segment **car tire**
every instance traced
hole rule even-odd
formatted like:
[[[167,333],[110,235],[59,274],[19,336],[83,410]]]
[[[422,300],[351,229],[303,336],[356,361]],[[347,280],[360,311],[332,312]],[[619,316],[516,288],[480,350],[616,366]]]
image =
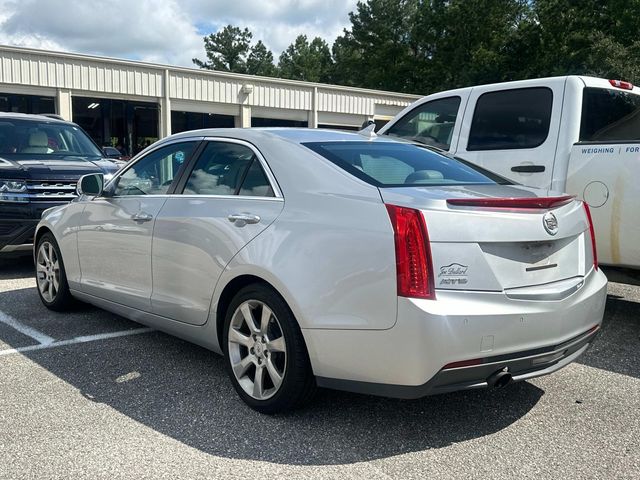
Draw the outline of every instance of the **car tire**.
[[[252,284],[241,289],[232,299],[226,311],[222,343],[227,371],[235,389],[244,402],[253,409],[264,414],[273,414],[298,408],[308,402],[314,396],[316,385],[303,336],[295,317],[282,297],[272,289],[263,284]],[[248,315],[253,323],[252,328],[247,321]]]
[[[73,303],[73,297],[70,293],[63,261],[60,249],[52,233],[48,232],[40,237],[35,252],[36,284],[39,297],[43,304],[49,309],[55,311],[63,311],[68,310]]]

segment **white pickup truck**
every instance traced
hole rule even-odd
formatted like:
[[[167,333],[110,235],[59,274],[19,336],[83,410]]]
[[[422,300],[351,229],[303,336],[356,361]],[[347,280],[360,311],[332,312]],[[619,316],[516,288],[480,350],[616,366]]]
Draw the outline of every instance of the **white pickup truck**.
[[[442,92],[424,97],[402,111],[377,133],[412,139],[444,149],[455,155],[524,185],[573,194],[589,203],[596,230],[598,257],[601,264],[640,269],[640,89],[627,82],[579,76],[565,76],[478,86]]]

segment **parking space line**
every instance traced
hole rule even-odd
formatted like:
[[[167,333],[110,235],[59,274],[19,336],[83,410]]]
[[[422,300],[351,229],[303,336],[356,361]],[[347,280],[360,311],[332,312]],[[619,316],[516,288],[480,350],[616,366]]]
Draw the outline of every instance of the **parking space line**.
[[[54,343],[55,339],[24,324],[20,322],[14,318],[0,311],[0,323],[3,323],[9,326],[23,334],[37,341],[42,345],[48,345]]]
[[[0,350],[0,356],[46,349],[57,347],[96,341],[146,333],[154,331],[153,329],[144,327],[142,328],[120,331],[100,334],[76,337],[71,339],[56,341],[23,347],[16,348],[12,349]]]

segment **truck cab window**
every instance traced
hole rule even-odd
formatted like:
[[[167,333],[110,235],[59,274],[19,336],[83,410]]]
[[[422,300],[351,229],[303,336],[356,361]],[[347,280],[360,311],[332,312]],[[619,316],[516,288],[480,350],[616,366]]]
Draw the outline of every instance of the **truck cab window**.
[[[640,140],[640,96],[634,93],[598,88],[586,87],[583,92],[581,127],[579,141],[584,142],[635,141]]]
[[[456,119],[461,101],[459,96],[434,100],[418,106],[402,118],[387,131],[389,135],[417,141],[438,147],[445,150],[449,150]]]
[[[543,144],[548,136],[551,118],[553,95],[551,89],[544,87],[515,89],[484,93],[478,98],[473,116],[468,142],[467,151],[535,148]]]

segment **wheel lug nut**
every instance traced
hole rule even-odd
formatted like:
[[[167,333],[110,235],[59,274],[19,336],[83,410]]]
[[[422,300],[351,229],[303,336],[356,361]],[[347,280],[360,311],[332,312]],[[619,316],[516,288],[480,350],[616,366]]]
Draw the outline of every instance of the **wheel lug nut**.
[[[252,348],[251,347],[250,352],[252,355],[256,352],[254,352],[254,348]]]
[[[262,360],[260,359],[258,359],[258,364],[261,365],[262,364]]]
[[[266,339],[263,337],[262,336],[261,341],[262,343],[266,343]]]

